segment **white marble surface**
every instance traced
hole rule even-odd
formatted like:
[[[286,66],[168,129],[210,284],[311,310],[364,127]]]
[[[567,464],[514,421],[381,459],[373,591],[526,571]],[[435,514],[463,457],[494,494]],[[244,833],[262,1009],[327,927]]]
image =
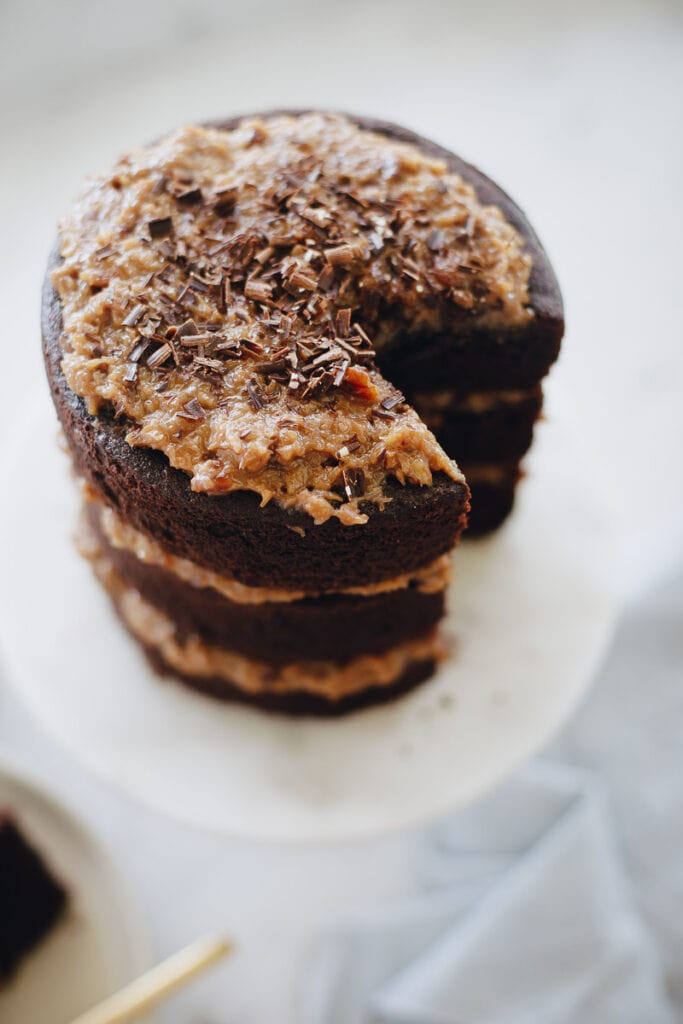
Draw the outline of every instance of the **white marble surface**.
[[[55,222],[84,171],[105,165],[121,150],[181,121],[283,103],[344,107],[394,118],[451,145],[502,181],[536,223],[558,270],[567,305],[569,335],[555,377],[562,377],[561,394],[550,382],[550,405],[570,402],[604,468],[602,479],[577,479],[577,486],[605,486],[615,502],[614,523],[623,540],[622,594],[632,596],[683,562],[683,459],[679,456],[683,422],[683,364],[680,242],[683,226],[683,11],[678,3],[467,4],[433,0],[233,5],[210,0],[192,3],[45,4],[6,0],[0,9],[0,38],[4,42],[0,89],[0,218],[0,300],[4,318],[0,426],[3,444],[9,444],[34,387],[43,388],[38,351],[38,289]],[[206,928],[219,926],[236,933],[241,951],[228,965],[175,1000],[160,1016],[164,1024],[223,1024],[228,1021],[293,1023],[308,954],[318,929],[346,907],[384,901],[415,886],[415,834],[342,849],[265,847],[226,842],[172,826],[130,804],[89,777],[39,732],[0,677],[0,742],[21,753],[74,801],[108,843],[147,909],[159,954],[169,951]],[[5,480],[0,501],[18,500]]]

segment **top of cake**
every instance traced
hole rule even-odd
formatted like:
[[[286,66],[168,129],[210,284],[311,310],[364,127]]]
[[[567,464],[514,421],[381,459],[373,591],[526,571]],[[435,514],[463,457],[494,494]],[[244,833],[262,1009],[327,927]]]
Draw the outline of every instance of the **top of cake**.
[[[532,317],[528,292],[531,261],[518,234],[497,207],[481,205],[472,187],[417,147],[362,129],[341,115],[312,113],[245,119],[234,130],[191,126],[123,157],[111,172],[91,181],[60,227],[61,264],[52,276],[62,306],[62,366],[69,388],[86,400],[90,413],[109,407],[128,424],[127,442],[163,451],[172,465],[190,474],[192,490],[216,494],[243,489],[308,512],[318,524],[336,515],[345,525],[366,522],[363,502],[384,503],[386,479],[429,485],[436,471],[462,481],[460,472],[402,396],[376,369],[375,355],[405,334],[456,330],[473,319],[491,326],[523,323]]]

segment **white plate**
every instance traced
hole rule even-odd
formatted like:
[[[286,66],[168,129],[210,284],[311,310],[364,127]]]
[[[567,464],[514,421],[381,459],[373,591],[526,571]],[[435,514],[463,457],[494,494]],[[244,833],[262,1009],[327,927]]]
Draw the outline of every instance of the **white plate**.
[[[11,809],[22,832],[69,891],[70,904],[66,915],[21,965],[18,972],[7,986],[0,989],[0,1021],[15,1024],[65,1024],[143,971],[149,964],[148,951],[143,939],[143,927],[118,876],[98,843],[65,806],[18,763],[2,755],[0,759],[0,807]]]
[[[0,520],[8,570],[0,583],[0,632],[13,680],[39,719],[89,766],[152,807],[184,822],[238,836],[276,840],[338,839],[365,836],[417,823],[471,801],[503,778],[550,737],[571,712],[589,682],[613,625],[613,572],[615,540],[573,429],[544,425],[512,521],[492,538],[467,544],[458,552],[448,629],[458,645],[455,655],[432,681],[395,703],[338,720],[293,720],[216,702],[154,675],[113,614],[108,600],[71,544],[78,497],[63,454],[56,449],[54,416],[47,408],[24,433],[15,463],[6,470],[12,486]]]

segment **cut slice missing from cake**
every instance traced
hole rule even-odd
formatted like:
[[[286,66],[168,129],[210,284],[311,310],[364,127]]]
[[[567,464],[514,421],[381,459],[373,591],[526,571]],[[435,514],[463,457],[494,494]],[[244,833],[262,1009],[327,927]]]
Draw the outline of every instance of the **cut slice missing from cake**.
[[[50,933],[64,913],[67,905],[67,892],[52,874],[40,855],[21,831],[13,815],[8,810],[0,810],[0,985],[10,979],[26,956]]]
[[[43,344],[51,389],[77,473],[86,481],[82,545],[125,622],[156,666],[214,694],[292,712],[337,713],[395,696],[430,675],[442,653],[438,634],[451,551],[468,520],[470,489],[452,455],[470,469],[475,531],[497,526],[511,506],[516,480],[541,404],[540,379],[557,355],[562,329],[560,295],[543,251],[520,211],[491,182],[447,152],[396,127],[330,114],[300,112],[247,117],[216,127],[191,126],[128,156],[88,187],[63,223],[44,292]]]

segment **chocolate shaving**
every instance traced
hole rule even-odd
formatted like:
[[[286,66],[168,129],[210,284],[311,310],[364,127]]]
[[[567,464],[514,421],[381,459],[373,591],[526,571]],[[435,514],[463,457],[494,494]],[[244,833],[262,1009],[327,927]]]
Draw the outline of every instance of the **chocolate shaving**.
[[[209,290],[209,285],[203,280],[196,275],[192,274],[188,283],[189,288],[200,293],[207,293]]]
[[[196,355],[194,359],[194,364],[210,371],[222,372],[224,369],[224,364],[219,360]]]
[[[231,357],[236,359],[242,357],[241,347],[239,342],[232,340],[227,340],[216,344],[214,352],[230,353]]]
[[[172,233],[173,225],[171,217],[165,217],[148,221],[148,227],[151,239],[157,239],[165,237]]]
[[[190,334],[182,336],[180,339],[180,344],[184,347],[192,348],[193,347],[199,347],[211,344],[214,340],[213,334],[209,332],[204,333]]]
[[[335,270],[331,263],[327,263],[323,268],[318,278],[318,288],[323,291],[328,291],[333,285],[335,278]]]
[[[361,444],[355,435],[353,437],[346,441],[340,449],[336,452],[336,456],[338,459],[342,459],[357,451],[361,448]]]
[[[292,272],[288,277],[288,284],[295,288],[311,291],[315,291],[317,287],[317,279],[306,273],[297,269]]]
[[[183,418],[195,421],[200,421],[205,419],[205,411],[197,399],[195,397],[183,405],[183,410],[177,414]]]
[[[230,215],[234,210],[238,193],[238,189],[234,187],[214,193],[214,211],[218,216],[223,217]]]
[[[317,227],[323,229],[328,226],[332,218],[330,211],[324,208],[313,208],[310,207],[296,211],[300,217],[308,221]]]
[[[333,266],[345,266],[362,258],[364,254],[362,245],[355,243],[346,243],[325,251],[326,260]]]
[[[349,333],[351,321],[351,316],[352,310],[349,308],[343,308],[338,310],[335,321],[335,329],[338,336],[345,339]]]
[[[251,354],[258,355],[262,355],[265,351],[264,347],[257,342],[247,338],[241,338],[239,344],[243,349]]]
[[[271,259],[275,252],[275,248],[271,245],[268,245],[255,253],[254,258],[255,262],[256,262],[263,266]]]
[[[343,381],[350,364],[350,360],[346,359],[336,370],[333,377],[333,383],[335,387],[339,387]]]
[[[397,392],[383,399],[380,404],[385,411],[390,411],[405,401],[404,396],[399,392]]]
[[[148,317],[146,321],[138,326],[138,331],[140,335],[150,340],[156,333],[161,323],[161,317]]]
[[[361,337],[362,341],[366,343],[367,345],[372,346],[372,343],[369,337],[359,323],[353,323],[352,327],[353,331]]]
[[[287,362],[283,358],[270,361],[266,361],[256,364],[255,370],[262,375],[276,377],[287,377],[288,369]]]
[[[220,313],[225,313],[231,300],[231,283],[228,275],[223,275],[219,289],[218,301],[217,305]]]
[[[256,412],[264,407],[266,403],[263,393],[257,382],[255,380],[251,380],[247,383],[246,388],[247,393],[250,403]]]
[[[411,279],[419,282],[422,278],[422,274],[419,266],[411,259],[407,257],[403,257],[400,261],[399,266],[402,272]]]
[[[267,283],[254,278],[252,278],[246,282],[244,289],[244,293],[246,297],[257,302],[266,303],[270,300],[272,289]]]
[[[365,492],[365,473],[359,466],[358,468],[343,468],[342,473],[344,491],[348,499],[351,500],[355,498],[362,497]]]
[[[139,341],[130,352],[128,359],[131,363],[137,363],[150,344],[150,339],[144,339],[143,341]]]
[[[128,327],[135,326],[142,318],[146,310],[146,305],[139,303],[133,307],[133,308],[122,321],[122,325]]]
[[[334,386],[335,380],[335,375],[328,370],[324,370],[322,373],[309,379],[305,388],[302,394],[303,399],[315,396],[319,396],[326,393]]]
[[[176,196],[177,201],[180,205],[188,207],[199,205],[202,201],[202,193],[200,188],[196,187],[183,192]]]
[[[165,341],[147,360],[147,367],[154,368],[163,364],[172,354],[171,346]]]
[[[193,319],[189,318],[180,325],[177,330],[177,337],[186,337],[195,335],[198,333],[198,329]]]
[[[281,316],[279,327],[279,330],[282,337],[284,339],[288,338],[291,330],[292,322],[290,318],[286,316]]]
[[[337,346],[334,346],[323,352],[311,360],[306,366],[313,367],[328,362],[334,361],[340,358],[343,354],[342,350]]]

